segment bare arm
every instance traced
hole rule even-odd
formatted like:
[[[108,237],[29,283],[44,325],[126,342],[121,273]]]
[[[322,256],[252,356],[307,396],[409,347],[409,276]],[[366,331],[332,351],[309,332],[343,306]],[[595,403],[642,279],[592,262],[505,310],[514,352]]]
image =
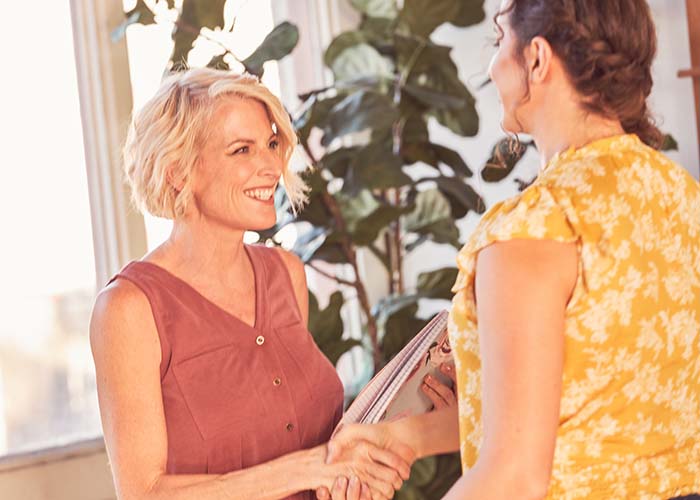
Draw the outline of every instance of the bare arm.
[[[477,463],[452,488],[444,500],[478,498],[483,500],[507,498],[538,499],[546,495],[550,478],[559,416],[563,363],[565,309],[576,281],[577,255],[575,244],[550,241],[514,240],[487,246],[477,257],[476,290],[483,387],[482,415],[484,436]]]
[[[160,383],[159,369],[161,354],[158,336],[148,300],[136,286],[126,281],[118,281],[101,292],[97,299],[90,326],[90,338],[96,369],[99,401],[105,440],[119,499],[174,500],[197,498],[204,500],[253,498],[267,500],[283,498],[296,492],[323,486],[330,487],[338,476],[360,475],[368,484],[373,479],[362,476],[357,455],[348,459],[342,467],[324,466],[326,452],[324,446],[292,453],[261,465],[223,475],[178,475],[166,474],[167,450],[167,436]],[[377,487],[391,487],[392,481],[400,485],[400,478],[392,471],[392,475],[373,482]],[[383,456],[384,460],[391,461],[393,457]]]
[[[90,339],[96,367],[99,400],[105,439],[119,497],[125,499],[185,499],[194,498],[211,499],[252,498],[271,499],[280,498],[301,490],[315,487],[310,470],[323,459],[323,450],[302,451],[253,468],[224,475],[169,475],[165,473],[167,457],[167,437],[160,384],[159,368],[161,355],[157,331],[147,299],[134,285],[128,282],[118,281],[100,294],[96,303],[90,327]]]

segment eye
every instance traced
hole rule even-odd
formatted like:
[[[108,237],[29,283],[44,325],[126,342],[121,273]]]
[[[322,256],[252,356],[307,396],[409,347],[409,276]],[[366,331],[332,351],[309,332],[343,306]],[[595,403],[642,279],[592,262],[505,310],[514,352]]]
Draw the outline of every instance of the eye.
[[[274,139],[270,141],[269,145],[270,149],[275,150],[277,150],[279,147],[279,141],[275,139]]]
[[[232,155],[244,154],[249,152],[249,148],[248,146],[244,146],[240,148],[239,148],[234,151],[233,151]]]

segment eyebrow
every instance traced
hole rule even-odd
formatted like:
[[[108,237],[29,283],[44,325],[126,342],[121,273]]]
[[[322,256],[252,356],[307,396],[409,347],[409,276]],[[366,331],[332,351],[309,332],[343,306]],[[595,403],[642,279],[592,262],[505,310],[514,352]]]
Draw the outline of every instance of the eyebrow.
[[[234,139],[234,140],[227,144],[226,148],[228,148],[235,144],[240,143],[250,144],[254,144],[256,141],[252,139],[246,138],[237,138],[239,139]],[[278,136],[274,131],[268,139],[268,141],[269,141],[274,138],[278,137]]]

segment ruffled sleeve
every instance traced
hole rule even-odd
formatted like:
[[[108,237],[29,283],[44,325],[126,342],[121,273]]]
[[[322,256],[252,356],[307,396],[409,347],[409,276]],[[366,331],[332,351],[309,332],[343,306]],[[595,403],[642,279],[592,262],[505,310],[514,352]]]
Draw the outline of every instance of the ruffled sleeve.
[[[452,292],[456,292],[470,284],[474,270],[476,253],[495,242],[519,239],[553,240],[563,242],[576,241],[579,237],[575,228],[577,226],[569,197],[564,190],[536,184],[531,186],[519,195],[494,205],[483,217],[469,240],[460,251],[457,258],[459,274]]]

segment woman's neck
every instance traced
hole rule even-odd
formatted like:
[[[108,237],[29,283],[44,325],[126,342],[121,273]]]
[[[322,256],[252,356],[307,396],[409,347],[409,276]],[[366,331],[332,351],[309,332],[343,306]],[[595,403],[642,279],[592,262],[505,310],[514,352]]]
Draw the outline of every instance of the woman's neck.
[[[233,230],[211,222],[182,219],[175,221],[169,238],[148,256],[153,260],[164,265],[173,271],[179,272],[180,276],[191,281],[219,282],[223,284],[231,283],[241,276],[241,272],[249,267],[249,263],[243,241],[244,230]]]
[[[541,126],[534,126],[531,134],[539,151],[541,160],[541,168],[545,167],[554,155],[570,148],[577,149],[599,139],[625,134],[625,132],[619,120],[613,120],[577,110],[567,113],[559,113],[555,115],[542,117]]]

